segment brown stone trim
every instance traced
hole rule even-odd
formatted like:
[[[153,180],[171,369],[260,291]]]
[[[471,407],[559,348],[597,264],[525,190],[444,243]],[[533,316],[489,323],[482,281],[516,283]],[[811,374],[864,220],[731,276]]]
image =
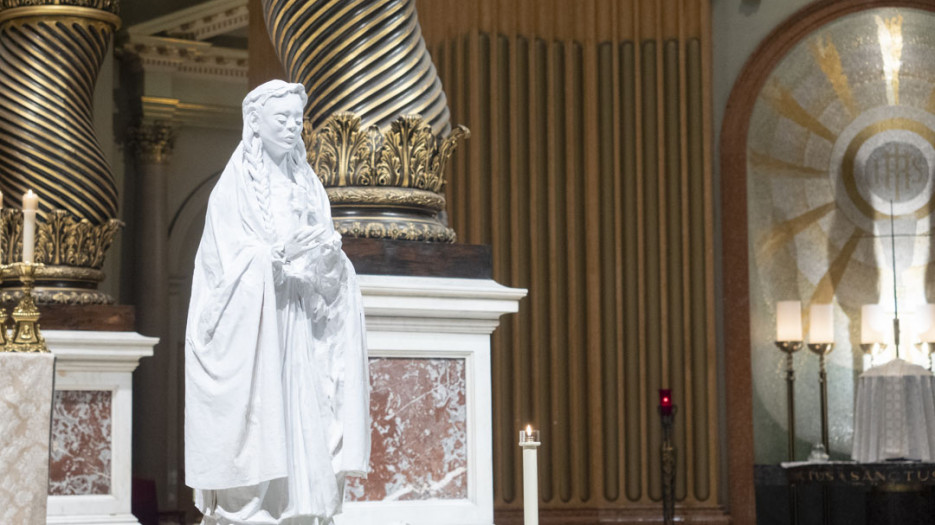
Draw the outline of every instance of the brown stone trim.
[[[798,43],[816,29],[844,15],[871,8],[888,7],[907,7],[935,11],[933,3],[917,0],[823,0],[804,7],[775,28],[749,57],[731,92],[725,111],[720,140],[720,179],[722,223],[723,295],[727,419],[728,501],[731,516],[736,524],[752,524],[756,522],[753,470],[754,461],[752,411],[752,374],[750,358],[750,335],[746,169],[746,143],[749,121],[756,100],[765,81],[781,59]]]
[[[489,245],[455,244],[398,240],[357,238],[345,237],[342,242],[344,251],[351,260],[358,274],[490,279],[492,275],[491,249]]]
[[[578,509],[539,509],[539,523],[543,525],[643,525],[664,523],[661,502],[657,505],[609,509],[582,508]],[[692,525],[729,525],[732,521],[722,508],[692,508],[676,505],[675,516],[679,524]],[[495,510],[495,524],[500,525],[523,525],[524,516],[522,509]]]
[[[41,317],[39,322],[42,330],[76,330],[135,332],[135,318],[134,307],[129,305],[39,305]]]

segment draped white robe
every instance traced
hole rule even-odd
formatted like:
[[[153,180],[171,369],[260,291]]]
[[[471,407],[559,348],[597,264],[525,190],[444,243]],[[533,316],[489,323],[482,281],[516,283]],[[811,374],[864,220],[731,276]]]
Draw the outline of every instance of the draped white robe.
[[[285,202],[271,199],[270,206],[285,206],[297,224],[322,225],[327,231],[308,252],[290,261],[284,260],[282,247],[292,231],[272,232],[264,225],[261,206],[244,164],[243,144],[239,145],[210,195],[204,232],[196,257],[186,336],[185,483],[196,490],[196,503],[207,518],[222,523],[324,523],[341,510],[344,476],[367,474],[370,451],[368,372],[362,302],[354,268],[340,248],[340,236],[333,231],[327,194],[307,163],[300,163],[295,174],[296,195]]]

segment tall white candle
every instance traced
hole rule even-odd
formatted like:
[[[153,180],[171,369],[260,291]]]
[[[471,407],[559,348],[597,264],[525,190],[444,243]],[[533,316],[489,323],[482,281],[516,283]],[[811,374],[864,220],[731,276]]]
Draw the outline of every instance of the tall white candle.
[[[519,444],[523,451],[523,490],[524,512],[524,525],[538,525],[538,484],[537,449],[540,445],[539,438],[539,431],[532,429],[531,425],[527,425],[526,430],[519,432]]]
[[[816,304],[810,306],[810,320],[809,343],[817,344],[834,342],[833,308],[833,304]]]
[[[875,304],[869,304],[861,306],[861,344],[885,343],[884,313],[881,305]]]
[[[30,190],[23,196],[23,212],[24,216],[23,237],[23,262],[30,263],[34,262],[36,215],[39,200],[37,195]]]
[[[777,328],[776,337],[776,341],[784,342],[791,341],[802,341],[803,337],[802,332],[802,324],[801,305],[800,301],[779,301],[777,305],[776,324]]]
[[[927,343],[935,343],[935,304],[926,304],[921,306],[917,314],[917,317],[919,328],[923,330],[920,334],[919,337],[920,342]]]

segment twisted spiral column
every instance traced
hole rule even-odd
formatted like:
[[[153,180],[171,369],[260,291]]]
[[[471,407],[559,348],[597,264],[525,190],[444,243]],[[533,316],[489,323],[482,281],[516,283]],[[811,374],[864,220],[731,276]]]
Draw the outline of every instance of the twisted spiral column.
[[[0,190],[12,200],[31,188],[41,196],[42,211],[61,209],[98,226],[117,216],[117,191],[109,165],[104,157],[94,131],[92,108],[94,86],[113,33],[120,23],[114,0],[3,0],[0,4],[0,173]]]
[[[447,102],[441,83],[424,42],[416,13],[415,0],[353,0],[338,2],[315,2],[300,0],[262,0],[267,27],[277,53],[291,81],[304,84],[309,92],[309,103],[306,109],[306,117],[315,129],[321,127],[327,118],[338,112],[350,112],[360,116],[363,129],[375,125],[385,131],[400,115],[418,114],[429,124],[436,135],[445,135],[450,129]]]

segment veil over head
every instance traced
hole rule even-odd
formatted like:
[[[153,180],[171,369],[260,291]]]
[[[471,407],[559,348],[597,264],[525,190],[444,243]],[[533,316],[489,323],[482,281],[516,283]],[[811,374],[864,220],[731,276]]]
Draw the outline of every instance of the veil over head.
[[[304,110],[308,100],[308,96],[304,85],[297,83],[290,83],[279,79],[275,79],[266,82],[258,86],[249,92],[245,97],[242,103],[243,125],[243,133],[242,138],[244,142],[248,142],[252,138],[254,134],[249,125],[249,115],[253,112],[258,111],[269,99],[294,94],[299,96],[301,100],[301,104]]]

